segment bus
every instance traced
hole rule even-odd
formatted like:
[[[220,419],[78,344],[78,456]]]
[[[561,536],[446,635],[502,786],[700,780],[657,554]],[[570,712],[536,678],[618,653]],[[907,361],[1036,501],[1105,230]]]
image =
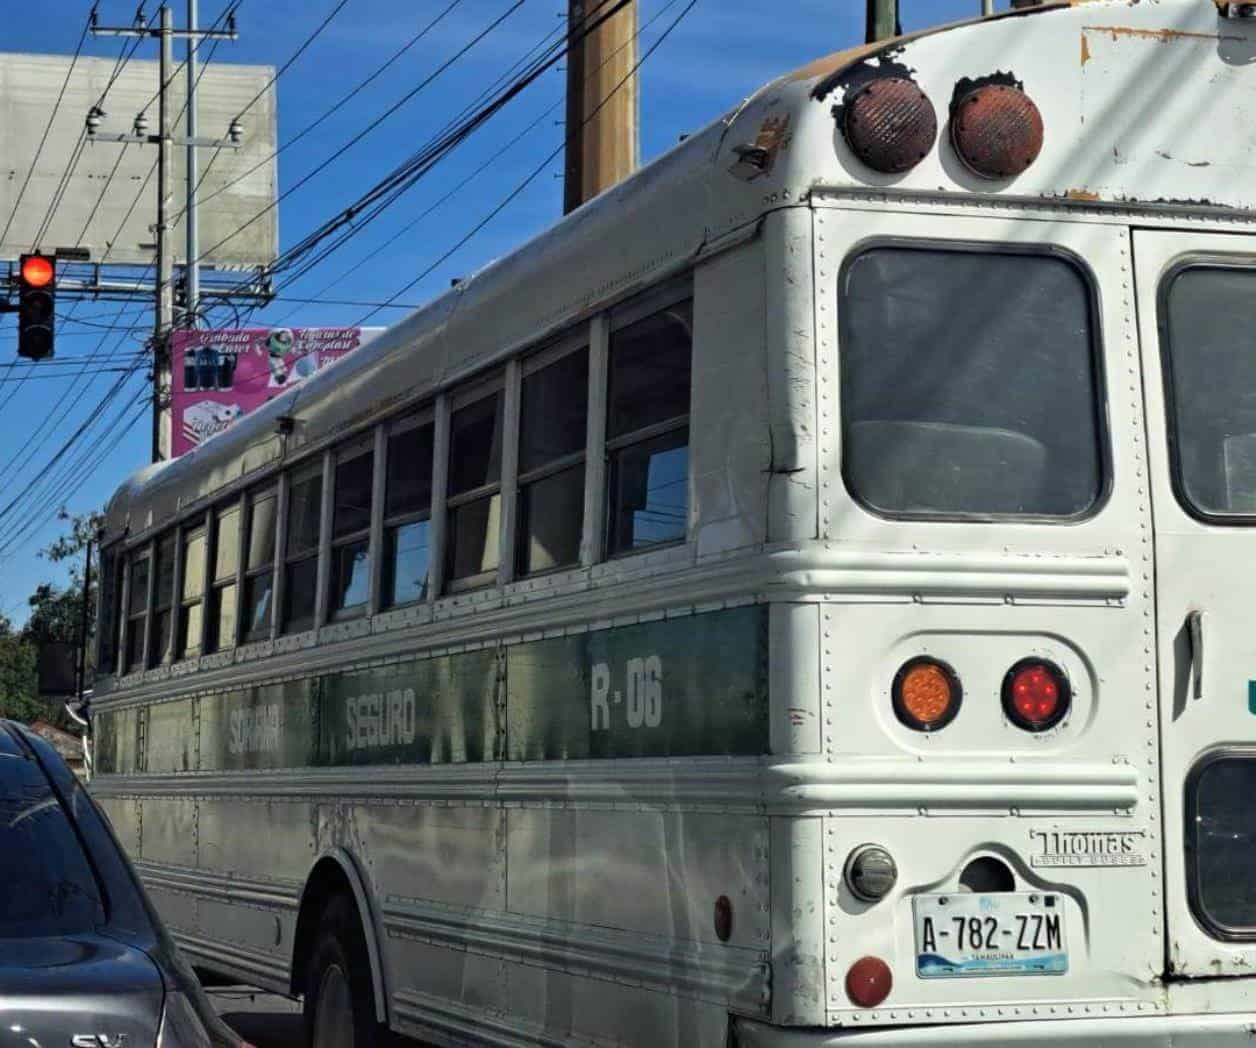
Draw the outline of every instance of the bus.
[[[386,1027],[437,1044],[698,1046],[1247,1045],[1256,1025],[1256,651],[1247,586],[1256,572],[1256,5],[1205,0],[1034,5],[843,52],[785,76],[552,228],[180,459],[143,469],[119,489],[106,510],[93,787],[178,943],[202,972],[302,997],[314,1044],[372,1045]]]

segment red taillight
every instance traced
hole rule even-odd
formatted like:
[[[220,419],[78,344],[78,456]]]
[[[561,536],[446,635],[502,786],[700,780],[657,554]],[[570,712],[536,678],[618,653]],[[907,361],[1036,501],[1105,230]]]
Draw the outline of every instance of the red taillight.
[[[1003,685],[1003,705],[1008,718],[1019,727],[1032,732],[1045,731],[1061,721],[1069,709],[1071,694],[1067,679],[1058,667],[1046,660],[1031,658],[1017,663],[1009,670]]]
[[[852,964],[846,975],[845,984],[847,995],[853,1003],[862,1008],[874,1008],[883,1002],[891,991],[893,982],[891,969],[882,959],[871,956],[865,956]]]

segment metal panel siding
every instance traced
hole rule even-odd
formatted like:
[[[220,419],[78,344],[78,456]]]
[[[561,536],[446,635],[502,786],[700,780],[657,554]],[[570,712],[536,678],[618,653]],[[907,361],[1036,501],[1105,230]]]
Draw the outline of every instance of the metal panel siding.
[[[139,771],[139,724],[141,713],[139,708],[133,707],[119,710],[103,711],[94,716],[96,771],[100,774],[130,774]]]
[[[193,698],[156,704],[148,708],[146,767],[152,773],[189,771],[197,769],[198,739],[194,729]]]
[[[336,674],[325,677],[319,746],[318,763],[326,765],[410,763],[459,763],[489,761],[495,757],[497,661],[494,651],[487,650],[406,663],[357,674]]]
[[[207,696],[200,700],[201,770],[235,770],[301,767],[313,764],[316,752],[318,680],[310,678]]]
[[[421,898],[449,905],[498,910],[505,908],[505,856],[499,845],[506,813],[495,807],[454,807],[406,804],[401,806],[355,805],[353,816],[362,855],[369,862],[374,890],[379,900]]]
[[[621,929],[679,940],[717,943],[712,912],[717,897],[727,895],[733,906],[731,945],[766,949],[770,935],[768,876],[768,820],[764,817],[657,811],[516,809],[508,811],[507,850],[510,857],[507,893],[510,912]]]
[[[199,801],[199,868],[261,879],[303,882],[314,860],[314,804],[297,801],[257,801],[205,798]]]
[[[767,492],[772,470],[772,435],[768,415],[768,366],[765,335],[765,292],[764,247],[758,239],[719,256],[695,270],[690,450],[692,463],[690,518],[692,535],[702,556],[760,544],[767,538]]]
[[[123,796],[95,796],[97,803],[107,816],[122,847],[129,855],[138,855],[140,851],[140,802],[134,798]]]
[[[510,648],[507,652],[507,759],[530,760],[697,755],[701,754],[758,755],[767,749],[768,701],[766,683],[766,609],[757,605],[713,613],[591,632]],[[653,658],[661,683],[661,708],[656,725],[636,715],[635,704],[641,701],[641,668]]]
[[[142,802],[141,813],[143,830],[139,855],[146,861],[171,865],[193,867],[197,861],[197,838],[196,834],[197,802],[189,798],[147,798]]]

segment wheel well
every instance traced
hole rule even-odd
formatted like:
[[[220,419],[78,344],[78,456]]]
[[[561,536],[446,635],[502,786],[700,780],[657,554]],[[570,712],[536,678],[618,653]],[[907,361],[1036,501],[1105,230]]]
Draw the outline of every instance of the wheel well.
[[[329,902],[338,895],[344,895],[357,912],[357,905],[351,883],[340,863],[331,858],[324,858],[315,867],[307,881],[301,900],[293,948],[293,961],[291,971],[291,993],[299,996],[303,991],[306,974],[306,963],[313,953],[322,914]],[[364,922],[364,915],[358,912],[359,922]]]

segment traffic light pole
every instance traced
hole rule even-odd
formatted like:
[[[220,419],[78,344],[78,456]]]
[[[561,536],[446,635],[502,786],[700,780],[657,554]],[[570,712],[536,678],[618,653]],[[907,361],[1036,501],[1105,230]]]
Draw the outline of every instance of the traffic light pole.
[[[128,27],[103,27],[91,24],[93,35],[157,37],[159,41],[159,126],[157,135],[146,135],[141,118],[137,118],[134,135],[98,135],[97,130],[103,113],[94,109],[88,118],[89,139],[158,145],[158,173],[156,231],[156,280],[154,290],[152,461],[157,462],[170,458],[172,442],[170,336],[174,326],[174,247],[170,219],[173,190],[172,147],[181,144],[187,147],[188,157],[186,216],[187,223],[188,313],[194,326],[199,297],[198,237],[195,196],[196,148],[238,148],[241,132],[237,120],[229,130],[229,140],[205,140],[197,137],[194,48],[204,39],[237,39],[233,17],[225,30],[201,30],[196,27],[196,0],[188,0],[189,26],[183,30],[174,29],[171,8],[165,3],[160,8],[157,28],[144,24]],[[174,137],[170,94],[173,63],[173,41],[177,36],[188,40],[188,78],[187,135],[180,139]]]

